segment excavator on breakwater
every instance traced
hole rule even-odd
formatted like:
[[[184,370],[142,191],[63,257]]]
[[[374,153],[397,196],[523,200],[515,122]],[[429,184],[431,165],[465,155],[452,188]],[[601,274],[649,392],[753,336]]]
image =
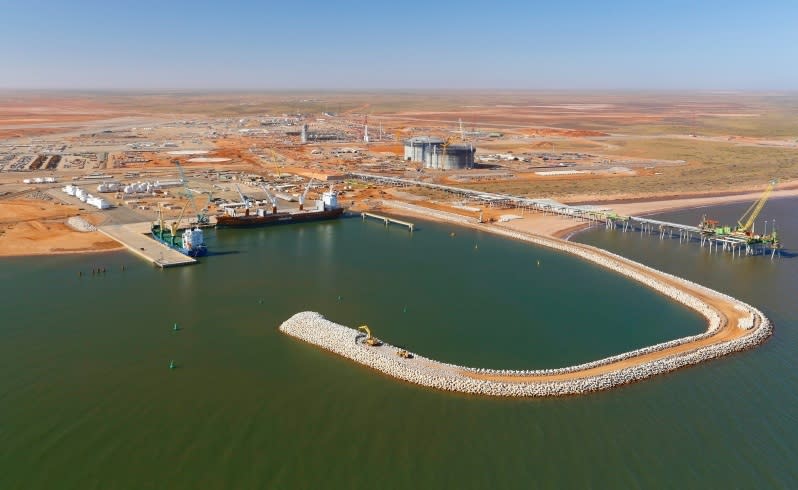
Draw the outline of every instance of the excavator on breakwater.
[[[360,325],[357,330],[365,333],[365,339],[362,341],[367,345],[376,347],[382,345],[382,342],[378,339],[372,336],[372,333],[367,325]]]
[[[364,332],[365,336],[363,343],[369,346],[376,347],[380,346],[384,343],[378,339],[373,336],[368,326],[366,325],[361,325],[356,330]],[[413,355],[408,352],[408,350],[400,349],[395,352],[400,357],[406,359],[412,359]],[[364,336],[359,334],[357,338],[356,336],[355,343],[360,337]]]

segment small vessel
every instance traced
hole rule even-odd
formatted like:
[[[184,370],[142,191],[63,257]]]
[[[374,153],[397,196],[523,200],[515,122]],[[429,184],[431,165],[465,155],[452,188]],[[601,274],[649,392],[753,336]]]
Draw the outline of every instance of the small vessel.
[[[164,225],[163,216],[159,205],[158,221],[154,223],[151,228],[151,233],[154,239],[190,257],[199,257],[207,254],[207,248],[204,242],[204,233],[202,229],[196,226],[193,228],[189,227],[180,234],[178,227],[182,213],[178,221],[171,223],[168,227]]]
[[[233,227],[252,227],[301,222],[335,219],[341,217],[344,210],[338,203],[337,196],[331,185],[330,190],[324,192],[321,199],[314,209],[304,209],[304,202],[307,191],[299,198],[299,209],[288,211],[278,211],[276,198],[272,197],[264,187],[272,204],[271,210],[260,208],[255,209],[248,207],[242,212],[237,211],[233,208],[228,208],[225,215],[216,216],[216,228]]]

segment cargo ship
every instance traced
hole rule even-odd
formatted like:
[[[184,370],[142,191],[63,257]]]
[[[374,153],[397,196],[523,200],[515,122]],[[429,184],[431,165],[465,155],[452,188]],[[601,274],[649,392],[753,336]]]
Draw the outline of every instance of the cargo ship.
[[[233,227],[254,227],[303,222],[335,219],[342,216],[344,209],[339,206],[336,193],[331,189],[322,194],[322,199],[318,201],[314,209],[304,209],[304,194],[299,200],[299,210],[277,211],[277,200],[269,196],[272,205],[271,209],[245,207],[243,211],[228,207],[225,214],[216,217],[216,228]]]
[[[207,248],[204,242],[204,233],[202,229],[195,226],[192,230],[191,226],[180,233],[178,229],[178,222],[173,222],[170,226],[165,226],[163,220],[160,208],[158,221],[152,224],[151,231],[153,238],[171,248],[191,257],[199,257],[207,254]]]

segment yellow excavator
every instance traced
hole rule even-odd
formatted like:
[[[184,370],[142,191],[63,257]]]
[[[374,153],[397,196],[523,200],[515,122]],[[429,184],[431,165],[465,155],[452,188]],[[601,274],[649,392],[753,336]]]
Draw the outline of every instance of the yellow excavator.
[[[367,335],[363,342],[367,345],[376,347],[382,345],[382,342],[378,339],[372,336],[370,329],[367,325],[360,325],[357,330],[362,331]]]

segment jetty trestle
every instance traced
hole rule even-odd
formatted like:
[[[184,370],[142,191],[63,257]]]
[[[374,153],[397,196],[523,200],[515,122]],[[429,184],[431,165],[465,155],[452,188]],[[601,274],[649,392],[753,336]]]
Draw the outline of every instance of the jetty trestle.
[[[409,222],[404,221],[370,212],[362,212],[361,216],[364,221],[368,218],[378,219],[384,222],[385,226],[387,226],[392,223],[407,227],[411,234],[414,230],[414,224]]]

